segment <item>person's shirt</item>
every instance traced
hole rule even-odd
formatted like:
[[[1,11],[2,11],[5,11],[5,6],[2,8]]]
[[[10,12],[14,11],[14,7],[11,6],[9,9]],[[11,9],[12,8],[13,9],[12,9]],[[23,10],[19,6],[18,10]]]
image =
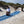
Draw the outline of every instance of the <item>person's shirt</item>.
[[[10,12],[10,8],[9,8],[7,9],[5,10],[9,12]]]

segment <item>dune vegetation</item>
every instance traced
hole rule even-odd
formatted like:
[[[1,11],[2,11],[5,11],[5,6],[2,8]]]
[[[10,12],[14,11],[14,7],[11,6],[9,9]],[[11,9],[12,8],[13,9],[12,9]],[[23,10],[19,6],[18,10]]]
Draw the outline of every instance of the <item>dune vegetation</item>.
[[[4,5],[9,5],[15,8],[18,7],[23,7],[24,9],[24,4],[22,5],[18,3],[14,4],[15,3],[7,3],[3,1],[0,1],[0,4],[1,6]],[[1,5],[1,4],[2,4],[2,5]]]

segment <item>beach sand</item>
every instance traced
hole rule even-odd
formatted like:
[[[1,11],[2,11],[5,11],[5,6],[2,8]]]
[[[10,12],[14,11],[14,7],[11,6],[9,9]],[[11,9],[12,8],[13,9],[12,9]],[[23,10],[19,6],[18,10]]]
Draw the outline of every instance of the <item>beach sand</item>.
[[[12,17],[2,21],[0,21],[0,24],[24,24],[24,12],[21,11],[20,13]],[[13,8],[11,6],[8,6],[11,7],[10,10],[11,9],[11,11],[11,13],[15,11],[14,9],[13,11],[11,8]]]

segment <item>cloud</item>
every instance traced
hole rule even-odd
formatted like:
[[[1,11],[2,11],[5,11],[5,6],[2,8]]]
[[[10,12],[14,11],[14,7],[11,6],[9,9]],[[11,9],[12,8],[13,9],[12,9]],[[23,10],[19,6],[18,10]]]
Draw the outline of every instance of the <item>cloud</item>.
[[[24,0],[18,0],[15,2],[22,4],[24,4]]]
[[[10,2],[15,3],[16,0],[3,0],[1,1]]]
[[[3,1],[13,3],[17,3],[24,4],[24,0],[1,0]]]

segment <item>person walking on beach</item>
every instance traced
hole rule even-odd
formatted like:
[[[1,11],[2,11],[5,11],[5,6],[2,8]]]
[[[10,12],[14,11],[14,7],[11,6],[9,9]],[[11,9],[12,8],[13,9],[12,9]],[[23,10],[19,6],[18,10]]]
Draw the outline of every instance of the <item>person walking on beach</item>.
[[[10,9],[7,5],[6,9],[7,7],[6,11],[6,15],[9,16],[10,16]]]

